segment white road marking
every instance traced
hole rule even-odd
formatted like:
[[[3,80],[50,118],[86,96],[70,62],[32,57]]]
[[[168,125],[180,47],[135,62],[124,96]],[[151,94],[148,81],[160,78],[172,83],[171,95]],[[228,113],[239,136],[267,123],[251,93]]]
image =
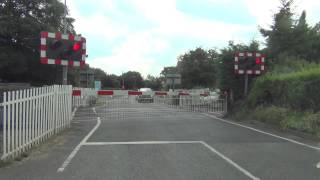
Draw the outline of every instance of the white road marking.
[[[204,146],[217,155],[228,163],[230,164],[245,175],[252,179],[253,180],[261,180],[257,177],[256,177],[236,163],[206,143],[202,141],[135,141],[131,142],[86,142],[81,145],[92,146],[99,146],[118,145],[147,145],[166,144],[200,144]]]
[[[320,147],[318,147],[306,144],[292,139],[287,138],[277,135],[260,130],[247,126],[243,125],[233,122],[222,119],[215,116],[204,113],[203,113],[205,116],[213,118],[223,122],[237,126],[248,129],[264,134],[277,138],[290,142],[296,144],[306,147],[316,150],[320,150]]]
[[[250,173],[250,172],[243,168],[239,165],[221,153],[215,149],[213,147],[202,141],[200,143],[203,145],[211,151],[216,154],[221,158],[223,159],[233,166],[240,171],[245,175],[252,179],[253,180],[260,180],[260,178],[256,177]]]
[[[97,120],[97,124],[95,126],[83,139],[75,148],[67,158],[61,166],[57,171],[58,172],[63,172],[65,169],[70,163],[80,149],[83,144],[86,143],[86,142],[98,128],[100,126],[101,122],[100,118],[98,116]]]
[[[95,122],[95,120],[91,119],[93,120],[87,119],[85,120],[74,120],[73,123],[75,123],[78,122],[76,123],[83,122]]]
[[[134,142],[87,142],[82,145],[86,145],[101,146],[106,145],[139,145],[156,144],[198,144],[202,142],[200,141],[136,141]]]
[[[72,120],[73,118],[74,117],[76,112],[78,108],[77,106],[73,111],[72,114]]]
[[[318,162],[316,166],[319,170],[320,168],[320,162],[319,163]]]

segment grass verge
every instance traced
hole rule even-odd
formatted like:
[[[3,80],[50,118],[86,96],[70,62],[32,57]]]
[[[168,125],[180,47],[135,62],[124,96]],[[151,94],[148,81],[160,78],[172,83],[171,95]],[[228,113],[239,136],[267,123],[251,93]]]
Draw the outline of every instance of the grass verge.
[[[247,110],[249,109],[242,109],[237,111],[233,113],[231,117],[236,120],[242,121],[243,120],[253,120],[262,122],[274,125],[285,131],[286,130],[294,130],[310,134],[320,138],[320,112],[306,111],[296,111],[288,108],[280,107],[272,105],[266,106],[261,105],[253,109]]]

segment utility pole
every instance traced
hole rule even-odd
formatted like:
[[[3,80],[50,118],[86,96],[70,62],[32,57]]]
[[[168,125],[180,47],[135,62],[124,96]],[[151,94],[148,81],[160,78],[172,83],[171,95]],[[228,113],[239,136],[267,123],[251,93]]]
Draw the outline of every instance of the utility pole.
[[[245,75],[245,82],[244,91],[244,95],[247,96],[248,92],[248,82],[249,78],[247,72]]]
[[[172,88],[174,93],[175,89],[175,80],[174,82],[175,78],[172,78]]]
[[[63,85],[67,85],[68,83],[67,77],[68,71],[68,66],[66,65],[64,66],[62,66],[62,83]],[[66,17],[67,13],[67,7],[66,0],[64,2],[64,22],[63,33],[66,34],[67,32],[67,21]]]
[[[121,89],[124,90],[125,88],[124,80],[123,71],[122,72],[122,85]]]

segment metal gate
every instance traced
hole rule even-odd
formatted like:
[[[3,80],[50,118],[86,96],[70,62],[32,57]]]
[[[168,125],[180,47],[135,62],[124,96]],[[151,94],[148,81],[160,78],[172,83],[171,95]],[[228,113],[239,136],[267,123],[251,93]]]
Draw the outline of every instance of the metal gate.
[[[181,117],[190,115],[190,113],[211,113],[217,116],[221,116],[225,114],[227,110],[227,105],[225,99],[211,99],[206,97],[198,96],[150,96],[138,95],[132,96],[99,96],[97,102],[97,106],[100,110],[98,112],[100,116],[106,119],[112,120],[143,119],[163,118],[168,118],[177,116]]]

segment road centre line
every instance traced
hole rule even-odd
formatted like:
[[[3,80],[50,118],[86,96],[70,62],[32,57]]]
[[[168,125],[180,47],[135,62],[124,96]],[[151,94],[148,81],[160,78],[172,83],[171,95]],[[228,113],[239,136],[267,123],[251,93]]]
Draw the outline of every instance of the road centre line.
[[[253,131],[254,131],[267,135],[280,139],[296,144],[306,147],[316,150],[320,151],[320,147],[318,147],[306,144],[292,139],[287,138],[277,135],[267,132],[247,126],[243,125],[233,122],[226,120],[223,119],[215,116],[204,113],[202,114],[204,115],[211,118],[216,119],[222,122],[230,124],[244,128],[249,129]]]
[[[63,163],[59,169],[56,171],[59,173],[63,172],[65,169],[70,163],[80,149],[83,144],[91,137],[93,133],[97,130],[101,123],[100,117],[97,118],[97,123],[93,129],[85,136],[82,140],[74,149]],[[93,109],[95,112],[94,108]]]
[[[166,144],[200,144],[204,146],[212,152],[217,155],[222,159],[224,160],[238,170],[248,177],[253,180],[260,180],[260,178],[256,177],[250,173],[250,172],[243,168],[239,165],[221,153],[203,141],[134,141],[130,142],[87,142],[82,145],[91,146],[99,146],[118,145],[147,145]]]

